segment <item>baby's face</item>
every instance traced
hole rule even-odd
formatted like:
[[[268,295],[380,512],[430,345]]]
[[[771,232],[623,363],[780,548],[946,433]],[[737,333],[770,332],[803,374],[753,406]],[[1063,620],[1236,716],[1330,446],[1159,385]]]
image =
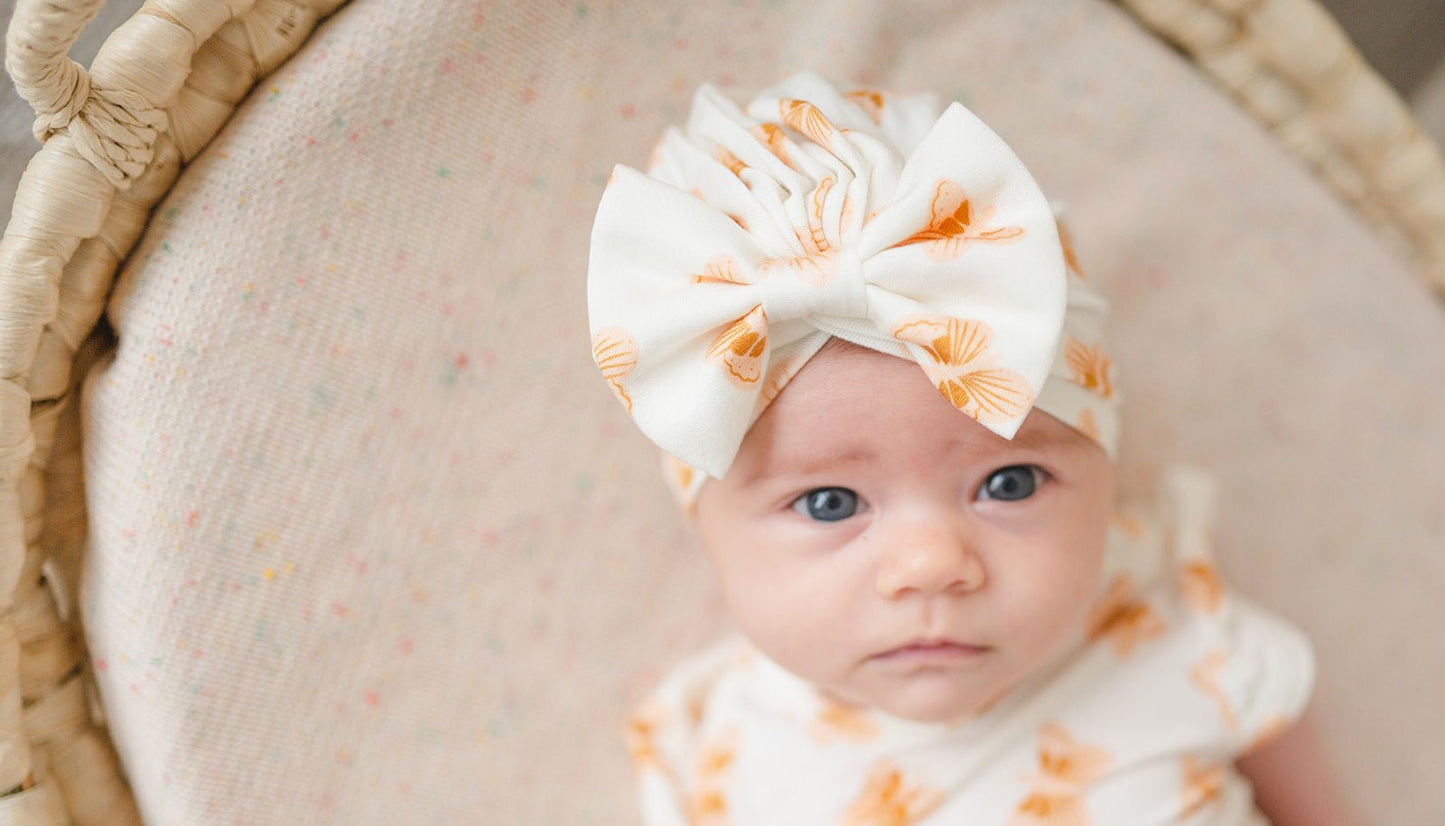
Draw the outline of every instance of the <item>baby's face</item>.
[[[1042,411],[1032,412],[1013,441],[1002,439],[954,409],[911,362],[852,346],[824,349],[793,379],[750,430],[726,478],[705,484],[695,510],[695,523],[738,624],[764,654],[838,700],[921,721],[954,720],[978,713],[1077,638],[1098,587],[1113,493],[1111,464],[1096,444]]]

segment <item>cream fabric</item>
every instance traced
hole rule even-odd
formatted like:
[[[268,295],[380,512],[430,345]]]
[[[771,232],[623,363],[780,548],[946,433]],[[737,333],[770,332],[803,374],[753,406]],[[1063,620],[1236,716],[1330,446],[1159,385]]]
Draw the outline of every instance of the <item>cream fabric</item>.
[[[177,185],[123,275],[109,313],[121,345],[89,382],[86,404],[91,535],[82,607],[105,710],[148,822],[163,824],[424,823],[613,824],[633,819],[636,802],[621,738],[626,714],[664,666],[720,632],[720,605],[655,472],[655,457],[589,363],[583,282],[589,224],[613,163],[646,164],[645,140],[685,115],[690,91],[709,78],[739,97],[807,65],[846,84],[934,91],[965,103],[1011,144],[1049,195],[1064,202],[1088,277],[1113,303],[1109,340],[1130,381],[1120,468],[1126,493],[1146,492],[1168,457],[1208,463],[1222,479],[1219,556],[1232,582],[1300,623],[1317,642],[1323,726],[1349,786],[1380,822],[1444,822],[1445,716],[1437,696],[1445,671],[1429,629],[1440,623],[1443,456],[1445,329],[1439,308],[1407,269],[1247,117],[1114,7],[1097,0],[935,2],[457,4],[419,0],[353,0],[258,91]]]
[[[975,718],[950,724],[909,722],[872,709],[842,705],[773,662],[739,637],[717,645],[677,666],[634,716],[629,736],[647,826],[834,824],[853,826],[970,823],[1045,826],[1085,823],[1149,826],[1268,826],[1255,810],[1250,785],[1233,767],[1232,759],[1264,743],[1299,716],[1310,693],[1315,670],[1309,644],[1301,632],[1225,587],[1209,550],[1211,487],[1197,472],[1180,469],[1171,474],[1156,529],[1135,518],[1118,518],[1109,535],[1109,569],[1086,631],[1056,660]]]

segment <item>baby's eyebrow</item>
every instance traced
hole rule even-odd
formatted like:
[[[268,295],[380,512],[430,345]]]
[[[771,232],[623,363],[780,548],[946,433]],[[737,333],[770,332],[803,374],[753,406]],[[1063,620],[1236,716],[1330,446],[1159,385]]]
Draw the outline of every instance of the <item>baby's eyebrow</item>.
[[[835,467],[847,464],[871,461],[878,458],[878,453],[868,448],[855,448],[818,456],[811,456],[806,458],[783,455],[775,456],[753,468],[744,477],[745,483],[752,483],[767,477],[808,476],[823,473]]]
[[[1036,428],[1018,431],[1012,440],[1012,446],[1022,449],[1036,451],[1059,450],[1075,450],[1093,445],[1088,436],[1066,425],[1055,428]]]

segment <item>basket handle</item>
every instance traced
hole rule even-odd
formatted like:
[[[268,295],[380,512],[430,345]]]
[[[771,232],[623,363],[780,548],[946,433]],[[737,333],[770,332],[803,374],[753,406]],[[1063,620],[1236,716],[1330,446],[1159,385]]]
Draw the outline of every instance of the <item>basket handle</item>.
[[[18,0],[7,35],[6,67],[14,80],[17,90],[37,114],[37,132],[42,122],[68,123],[78,112],[88,94],[89,78],[86,69],[68,57],[69,51],[86,25],[92,21],[103,4],[103,0]]]
[[[97,168],[113,186],[123,190],[150,165],[157,138],[168,126],[166,111],[189,74],[192,57],[198,45],[205,42],[227,21],[248,11],[256,0],[150,0],[105,43],[89,71],[67,56],[83,27],[94,18],[104,0],[18,0],[7,36],[6,66],[19,92],[37,113],[32,131],[42,143],[63,132],[70,135],[77,151]]]

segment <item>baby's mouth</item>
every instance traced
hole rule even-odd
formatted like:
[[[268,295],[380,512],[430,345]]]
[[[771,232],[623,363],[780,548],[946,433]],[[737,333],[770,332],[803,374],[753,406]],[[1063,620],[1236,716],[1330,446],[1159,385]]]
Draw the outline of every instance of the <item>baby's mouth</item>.
[[[990,651],[991,647],[947,640],[916,640],[874,655],[870,659],[877,662],[905,665],[942,665],[962,663],[977,659]]]

